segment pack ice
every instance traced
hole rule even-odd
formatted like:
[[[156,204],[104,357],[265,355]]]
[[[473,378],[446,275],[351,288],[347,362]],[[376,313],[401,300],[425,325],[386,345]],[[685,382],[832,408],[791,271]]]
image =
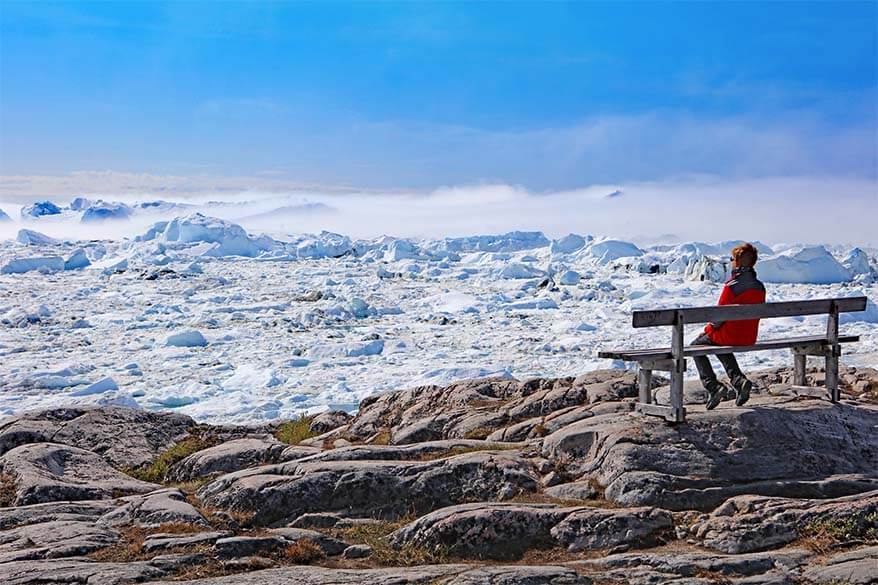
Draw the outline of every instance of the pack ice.
[[[136,405],[150,409],[172,409],[211,422],[254,422],[331,409],[356,410],[362,399],[377,392],[423,384],[442,384],[477,375],[528,377],[573,375],[613,365],[596,357],[598,349],[616,345],[660,346],[668,343],[662,328],[632,331],[629,311],[644,308],[714,304],[728,272],[728,255],[735,242],[641,246],[617,238],[570,234],[553,240],[538,231],[435,239],[381,237],[362,240],[326,231],[314,234],[250,233],[240,224],[168,202],[126,204],[129,219],[107,216],[123,227],[144,214],[168,214],[132,238],[75,241],[51,236],[53,221],[83,222],[89,209],[116,209],[111,205],[82,199],[43,218],[37,205],[15,238],[0,242],[0,414],[71,403]],[[865,312],[843,316],[844,329],[861,335],[862,341],[847,348],[847,364],[878,366],[878,291],[875,248],[835,246],[758,245],[762,256],[756,270],[768,286],[769,301],[864,294],[871,299]],[[813,334],[825,326],[819,318],[766,320],[760,332],[764,337]],[[787,351],[741,355],[742,367],[789,365]],[[685,334],[693,338],[698,328],[690,327]]]

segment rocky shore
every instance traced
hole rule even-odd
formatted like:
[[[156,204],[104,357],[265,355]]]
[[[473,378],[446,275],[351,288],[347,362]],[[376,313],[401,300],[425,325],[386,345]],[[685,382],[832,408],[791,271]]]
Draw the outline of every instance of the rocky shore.
[[[635,374],[621,370],[600,370],[572,378],[526,380],[484,379],[384,393],[365,400],[355,417],[339,412],[255,427],[203,425],[183,415],[115,407],[51,409],[0,420],[0,581],[9,585],[62,583],[349,584],[634,584],[878,583],[878,370],[843,368],[843,401],[833,405],[823,395],[821,371],[810,371],[811,390],[791,388],[788,369],[765,370],[753,376],[760,390],[744,408],[727,402],[709,413],[697,385],[687,386],[688,422],[677,426],[633,413]],[[666,380],[654,379],[660,401]]]

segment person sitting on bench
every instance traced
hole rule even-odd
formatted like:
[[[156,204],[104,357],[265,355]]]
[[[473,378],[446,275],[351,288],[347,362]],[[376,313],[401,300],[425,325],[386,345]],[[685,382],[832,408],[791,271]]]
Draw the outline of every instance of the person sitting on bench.
[[[731,252],[732,272],[723,289],[717,305],[765,303],[766,295],[764,285],[758,280],[754,267],[758,257],[757,249],[751,243],[745,243],[734,248]],[[698,356],[693,358],[702,383],[708,394],[707,410],[713,410],[721,401],[735,399],[738,406],[745,404],[749,398],[752,384],[742,372],[733,353],[717,354],[730,380],[733,390],[728,389],[723,383],[719,382],[707,356]],[[757,339],[759,319],[721,322],[717,323],[708,323],[702,333],[692,341],[692,345],[753,345]]]

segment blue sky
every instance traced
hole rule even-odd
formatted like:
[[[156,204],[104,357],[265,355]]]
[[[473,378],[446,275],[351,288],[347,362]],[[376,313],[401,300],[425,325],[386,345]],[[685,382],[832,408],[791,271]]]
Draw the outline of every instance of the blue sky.
[[[1,3],[0,10],[0,175],[27,177],[93,171],[121,174],[147,174],[173,181],[195,176],[220,185],[222,177],[245,177],[253,181],[350,185],[369,188],[421,188],[487,182],[517,184],[534,191],[708,176],[731,180],[806,176],[855,178],[875,185],[878,154],[878,2],[584,3],[134,3]]]

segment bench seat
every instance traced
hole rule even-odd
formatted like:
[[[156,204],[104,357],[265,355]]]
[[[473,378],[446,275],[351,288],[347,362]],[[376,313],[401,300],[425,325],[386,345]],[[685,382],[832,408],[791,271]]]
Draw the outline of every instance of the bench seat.
[[[683,347],[683,357],[691,357],[720,354],[791,348],[800,346],[823,345],[830,345],[831,343],[826,336],[817,335],[762,341],[754,345],[742,346],[692,345]],[[601,358],[617,359],[625,361],[648,361],[668,359],[672,359],[672,348],[652,348],[637,350],[620,350],[602,351],[597,355]],[[856,335],[839,335],[837,343],[846,343],[858,341],[860,337]]]

